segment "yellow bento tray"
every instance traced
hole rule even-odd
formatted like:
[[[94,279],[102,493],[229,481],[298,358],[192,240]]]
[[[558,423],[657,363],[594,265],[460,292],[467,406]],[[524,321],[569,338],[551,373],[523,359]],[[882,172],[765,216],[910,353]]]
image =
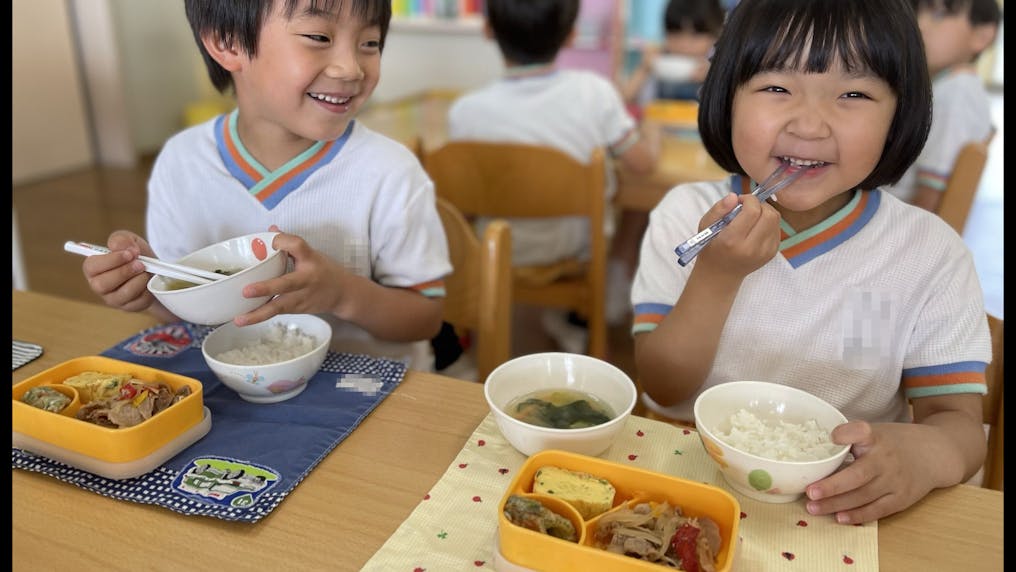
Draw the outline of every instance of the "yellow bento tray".
[[[530,455],[508,487],[499,504],[498,546],[501,557],[516,566],[536,570],[575,571],[648,572],[666,569],[661,565],[610,552],[593,546],[593,537],[598,521],[603,515],[586,520],[571,506],[560,498],[533,493],[533,478],[538,469],[549,466],[584,472],[608,480],[616,489],[613,507],[608,514],[620,507],[646,501],[667,502],[680,508],[684,516],[708,517],[718,524],[722,541],[716,564],[716,572],[728,572],[732,569],[739,537],[740,505],[730,493],[718,487],[583,455],[563,451],[549,450]],[[509,496],[517,494],[538,500],[549,509],[570,519],[579,535],[577,544],[513,524],[505,517],[503,509]]]
[[[101,356],[87,356],[69,360],[22,381],[12,387],[12,430],[16,436],[23,436],[107,463],[124,463],[145,458],[169,444],[205,419],[202,383],[195,379],[163,370]],[[191,394],[136,426],[124,428],[109,428],[76,418],[75,414],[81,406],[80,397],[76,389],[62,384],[65,379],[86,371],[119,374],[126,373],[147,383],[166,383],[176,392],[183,386],[190,387]],[[21,401],[22,396],[30,389],[42,385],[49,385],[72,397],[72,402],[63,411],[56,413],[34,407]]]
[[[646,119],[650,119],[666,125],[685,125],[697,128],[699,103],[692,101],[670,100],[657,100],[646,105],[643,115]]]

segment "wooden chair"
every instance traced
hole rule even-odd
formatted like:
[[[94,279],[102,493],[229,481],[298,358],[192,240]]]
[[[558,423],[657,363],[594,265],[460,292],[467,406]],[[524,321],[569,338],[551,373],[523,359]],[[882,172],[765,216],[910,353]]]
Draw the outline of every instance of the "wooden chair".
[[[605,312],[607,241],[603,231],[606,205],[604,193],[606,172],[603,150],[597,150],[589,163],[583,164],[557,149],[530,145],[466,141],[454,141],[432,150],[422,149],[424,167],[434,182],[437,195],[450,201],[467,217],[481,216],[501,218],[520,217],[554,217],[575,215],[588,217],[592,231],[590,261],[570,260],[548,266],[513,268],[513,299],[520,303],[573,310],[587,319],[589,330],[588,354],[601,359],[607,359],[607,330]]]
[[[493,369],[510,358],[511,324],[511,229],[506,221],[495,220],[486,228],[482,242],[458,209],[446,200],[437,198],[437,209],[445,230],[453,272],[445,278],[446,297],[444,307],[444,320],[452,324],[459,332],[469,331],[474,342],[478,379],[482,382]]]
[[[993,359],[986,371],[986,379],[988,390],[983,402],[983,422],[988,425],[988,450],[984,467],[982,487],[1000,491],[1004,490],[1003,476],[1004,460],[1003,435],[1004,435],[1003,408],[1003,320],[989,314],[987,318],[992,340]]]
[[[986,162],[988,149],[986,142],[970,142],[963,146],[958,154],[936,212],[944,220],[954,228],[958,234],[962,235],[965,227],[966,221],[976,195]]]

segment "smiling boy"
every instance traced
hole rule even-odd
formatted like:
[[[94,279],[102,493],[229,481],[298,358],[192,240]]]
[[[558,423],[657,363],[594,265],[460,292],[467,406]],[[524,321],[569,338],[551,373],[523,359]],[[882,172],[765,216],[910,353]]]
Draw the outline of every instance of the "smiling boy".
[[[143,254],[173,260],[208,244],[252,232],[280,229],[273,246],[292,256],[292,272],[246,287],[246,297],[274,296],[268,303],[233,320],[239,325],[256,323],[282,313],[319,313],[333,325],[332,350],[396,357],[420,368],[430,368],[429,341],[441,325],[443,276],[451,271],[443,229],[436,212],[433,185],[411,150],[355,122],[354,117],[373,92],[380,78],[380,59],[391,14],[390,2],[382,0],[262,0],[256,1],[186,0],[186,13],[213,83],[220,92],[235,91],[237,109],[179,133],[166,142],[155,163],[149,182],[146,240],[129,231],[115,231],[107,241],[112,254],[87,258],[82,268],[93,290],[109,305],[132,311],[149,310],[166,320],[176,319],[149,296],[145,286],[148,277],[136,257]]]

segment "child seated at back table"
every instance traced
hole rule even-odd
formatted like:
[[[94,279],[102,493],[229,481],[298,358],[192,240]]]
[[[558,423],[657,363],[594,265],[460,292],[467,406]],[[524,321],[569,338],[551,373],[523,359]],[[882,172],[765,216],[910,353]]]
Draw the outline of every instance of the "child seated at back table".
[[[709,66],[708,56],[723,26],[725,11],[718,0],[669,0],[664,13],[664,37],[662,46],[648,45],[643,49],[640,63],[623,85],[622,91],[625,101],[642,107],[655,100],[698,100],[698,93]]]
[[[651,213],[633,289],[635,357],[647,409],[667,418],[692,421],[694,400],[705,388],[740,379],[782,383],[813,393],[837,407],[850,421],[831,430],[834,443],[849,444],[855,460],[834,474],[807,486],[806,510],[813,515],[834,515],[839,523],[863,524],[908,508],[932,490],[965,482],[984,464],[986,446],[982,423],[982,397],[991,349],[982,294],[969,250],[953,230],[936,215],[900,201],[879,188],[896,180],[920,153],[931,122],[931,88],[919,30],[908,0],[742,0],[729,15],[703,86],[699,129],[708,152],[734,176],[725,181],[683,184],[672,189]],[[674,248],[741,203],[742,211],[686,267],[679,264]],[[785,163],[806,172],[764,204],[746,192]]]
[[[656,150],[647,138],[641,138],[635,121],[626,111],[619,93],[610,80],[590,71],[554,69],[554,62],[560,50],[574,38],[580,0],[542,0],[526,2],[511,0],[487,0],[485,33],[496,40],[505,62],[505,77],[461,97],[450,108],[448,118],[449,139],[515,143],[555,147],[581,162],[588,162],[595,148],[605,148],[609,157],[619,160],[635,172],[649,173],[655,168]],[[587,220],[574,217],[564,217],[554,220],[512,220],[513,264],[517,266],[547,265],[571,258],[588,258],[591,231]],[[607,294],[619,300],[621,309],[627,306],[627,293],[638,250],[633,246],[629,252],[613,252]],[[584,331],[565,323],[565,312],[548,310],[543,313],[544,326],[565,350],[580,353],[585,351]],[[612,168],[609,164],[604,199],[609,203],[615,192],[616,185]],[[607,236],[613,235],[613,217],[608,215]],[[480,220],[477,228],[481,232],[486,221]]]
[[[433,184],[411,150],[353,121],[379,81],[380,59],[391,14],[390,2],[383,0],[266,0],[255,1],[187,0],[186,13],[214,86],[222,93],[234,89],[238,109],[173,135],[158,155],[149,180],[145,239],[130,231],[118,230],[107,239],[111,254],[86,258],[82,269],[92,289],[110,306],[132,311],[150,311],[166,321],[178,319],[151,297],[139,254],[173,260],[207,245],[251,232],[282,230],[272,245],[291,256],[292,271],[280,277],[247,286],[245,297],[275,296],[266,304],[233,320],[238,325],[254,324],[284,313],[316,313],[329,320],[333,328],[332,350],[385,356],[408,361],[411,367],[430,370],[432,366],[428,340],[441,328],[443,277],[451,270],[443,228],[436,212]]]
[[[986,142],[994,131],[989,97],[975,66],[980,54],[994,42],[1002,18],[997,0],[912,0],[923,37],[929,70],[933,80],[933,118],[928,139],[920,155],[901,180],[889,190],[900,199],[934,212],[938,207],[960,150],[966,144],[972,142]]]

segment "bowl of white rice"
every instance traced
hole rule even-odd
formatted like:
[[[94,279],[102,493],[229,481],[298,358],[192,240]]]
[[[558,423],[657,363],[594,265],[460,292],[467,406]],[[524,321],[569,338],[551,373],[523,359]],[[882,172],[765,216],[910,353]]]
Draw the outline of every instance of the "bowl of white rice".
[[[844,464],[850,446],[833,444],[830,434],[835,427],[848,421],[840,411],[820,397],[794,387],[762,381],[737,381],[716,385],[702,392],[694,403],[694,414],[698,433],[709,456],[716,462],[726,481],[736,491],[750,498],[771,503],[791,502],[800,498],[808,485],[833,473]]]
[[[231,322],[222,325],[209,334],[202,343],[202,351],[207,364],[219,380],[246,401],[257,403],[276,403],[299,395],[307,386],[308,381],[317,373],[325,359],[332,335],[331,325],[322,318],[308,314],[281,314],[259,323],[240,327]]]

